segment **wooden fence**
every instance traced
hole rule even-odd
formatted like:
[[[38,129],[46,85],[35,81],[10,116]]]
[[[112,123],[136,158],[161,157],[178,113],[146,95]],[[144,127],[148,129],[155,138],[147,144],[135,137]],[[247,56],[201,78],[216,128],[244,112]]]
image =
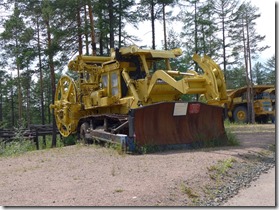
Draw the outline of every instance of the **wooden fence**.
[[[52,132],[53,126],[50,124],[46,125],[30,125],[28,129],[23,129],[19,131],[16,131],[15,129],[0,129],[0,140],[5,142],[6,143],[16,138],[16,135],[18,135],[18,132],[20,132],[19,136],[24,138],[26,139],[30,139],[34,141],[36,145],[37,150],[39,150],[39,138],[37,137],[41,136],[45,137],[47,135],[52,135]],[[59,134],[59,132],[56,128],[56,134]],[[45,140],[44,143],[45,145]]]

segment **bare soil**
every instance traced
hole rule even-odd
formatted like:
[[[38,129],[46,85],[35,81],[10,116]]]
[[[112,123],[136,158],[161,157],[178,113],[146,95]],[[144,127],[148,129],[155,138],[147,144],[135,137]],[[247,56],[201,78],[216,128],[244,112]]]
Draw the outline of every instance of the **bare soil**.
[[[175,150],[139,155],[119,154],[116,150],[93,145],[78,145],[46,150],[34,151],[15,157],[0,158],[0,205],[5,206],[188,206],[195,205],[195,200],[201,199],[209,193],[205,190],[207,186],[214,185],[219,180],[214,180],[210,177],[209,168],[224,160],[232,158],[238,163],[246,162],[243,156],[250,154],[264,154],[269,152],[270,145],[275,145],[275,124],[252,126],[237,126],[229,128],[237,135],[240,142],[240,146],[198,149],[194,150]]]

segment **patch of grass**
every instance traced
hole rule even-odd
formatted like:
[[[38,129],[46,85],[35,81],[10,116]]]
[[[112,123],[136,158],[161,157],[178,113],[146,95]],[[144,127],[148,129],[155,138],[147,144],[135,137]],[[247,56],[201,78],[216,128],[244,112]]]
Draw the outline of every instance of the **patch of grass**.
[[[273,152],[269,150],[262,150],[258,152],[259,156],[259,158],[265,156],[267,156]]]
[[[208,184],[207,184],[203,187],[203,191],[207,197],[209,197],[212,201],[215,197],[215,196],[212,190],[212,187]]]
[[[230,127],[242,125],[248,125],[246,123],[240,122],[233,122],[228,119],[225,119],[224,122],[224,126],[226,127]]]
[[[222,161],[218,161],[218,163],[207,168],[209,172],[212,172],[209,175],[211,179],[218,181],[220,181],[221,177],[225,174],[226,174],[229,169],[233,167],[233,163],[237,161],[233,158],[230,158]]]
[[[151,153],[160,152],[164,150],[165,148],[162,147],[157,145],[156,144],[154,140],[155,139],[152,139],[148,140],[148,143],[142,146],[140,146],[136,145],[136,151],[141,154],[147,154]]]
[[[24,140],[16,141],[9,142],[5,144],[2,142],[1,141],[0,150],[0,156],[12,156],[22,154],[36,149],[36,147],[33,141],[22,139]]]
[[[120,143],[110,142],[98,141],[100,142],[96,142],[91,146],[98,148],[105,148],[109,149],[107,151],[111,154],[118,156],[119,155],[124,157],[126,154],[125,150]]]
[[[15,136],[12,141],[6,142],[5,144],[4,140],[1,140],[0,138],[0,156],[9,156],[18,155],[36,149],[35,144],[34,142],[24,137],[24,132],[25,124],[24,120],[19,120],[17,126],[18,127],[14,127]],[[0,126],[3,127],[2,122]]]
[[[236,136],[236,134],[235,134],[230,131],[226,130],[226,134],[228,139],[227,145],[230,146],[239,146],[240,144],[239,140]]]
[[[211,139],[203,142],[203,146],[204,148],[217,147],[223,146],[227,145],[227,142],[222,139],[214,138],[215,139]]]
[[[229,119],[225,119],[224,122],[224,126],[227,127],[237,127],[241,126],[239,127],[250,125],[254,126],[255,125],[260,125],[257,123],[253,124],[249,123],[239,122],[230,121]]]
[[[194,192],[192,188],[185,185],[186,184],[182,182],[180,188],[182,193],[187,195],[188,197],[192,199],[194,198],[198,198],[199,196],[198,194]]]
[[[44,145],[43,138],[41,135],[38,139],[39,139],[39,148],[42,149],[49,149],[53,147],[51,147],[52,143],[52,135],[47,135],[45,136],[46,142],[45,141],[46,145]],[[68,146],[64,144],[64,142],[63,138],[61,138],[58,134],[57,136],[56,143],[56,147],[61,147]]]
[[[116,144],[111,144],[111,147],[116,150],[119,155],[124,155],[125,153],[125,151],[123,149],[121,144],[118,144],[114,143]]]
[[[276,145],[274,144],[272,144],[268,146],[268,149],[272,152],[276,152]]]
[[[77,136],[75,135],[71,135],[67,137],[63,137],[62,139],[64,147],[65,146],[75,145],[76,144]]]
[[[145,154],[158,152],[160,151],[160,147],[159,147],[156,145],[145,145],[140,148],[140,153]]]
[[[33,143],[33,140],[26,139],[23,135],[20,129],[17,129],[16,132],[18,132],[16,136],[16,138],[9,142],[5,143],[0,138],[0,156],[10,156],[22,154],[31,151],[36,150],[36,146],[34,141]],[[44,146],[43,137],[41,136],[38,138],[39,142],[39,149],[50,149],[52,144],[52,136],[50,135],[46,135],[45,137],[46,141],[44,142],[46,143]],[[65,144],[63,140],[58,135],[57,140],[56,148],[57,147],[63,147],[65,146],[69,144]]]
[[[222,170],[219,170],[223,173],[224,173],[230,168],[232,168],[234,162],[235,162],[237,161],[233,158],[228,158],[230,159],[227,159],[223,161],[221,161],[221,165],[220,169]]]
[[[115,190],[114,191],[114,192],[119,193],[124,192],[124,190],[122,189],[117,189]]]
[[[111,171],[111,175],[114,176],[116,175],[116,172],[114,164],[113,167]]]
[[[230,120],[229,119],[225,119],[224,122],[224,126],[227,127],[225,126],[230,126],[231,124]]]

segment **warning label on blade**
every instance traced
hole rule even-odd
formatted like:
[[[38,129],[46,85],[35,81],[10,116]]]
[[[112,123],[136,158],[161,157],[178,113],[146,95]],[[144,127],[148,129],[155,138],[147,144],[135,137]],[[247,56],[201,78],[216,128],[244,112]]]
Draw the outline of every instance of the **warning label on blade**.
[[[187,114],[188,103],[175,103],[174,108],[173,116],[183,116]]]
[[[189,109],[189,113],[191,114],[195,114],[199,113],[200,109],[200,104],[190,104]]]

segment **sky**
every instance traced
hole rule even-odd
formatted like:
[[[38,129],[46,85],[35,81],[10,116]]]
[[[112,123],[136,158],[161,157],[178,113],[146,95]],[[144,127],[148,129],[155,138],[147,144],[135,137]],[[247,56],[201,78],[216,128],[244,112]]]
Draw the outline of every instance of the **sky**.
[[[267,59],[271,57],[271,56],[275,54],[275,2],[277,2],[277,7],[278,5],[278,1],[270,0],[251,0],[252,4],[253,4],[258,7],[259,7],[259,12],[261,13],[261,17],[260,17],[256,20],[258,33],[261,35],[266,35],[265,42],[262,43],[265,43],[271,47],[265,51],[261,54],[262,59]]]
[[[256,61],[264,62],[275,54],[275,1],[278,5],[278,1],[272,0],[251,0],[252,5],[257,6],[261,15],[256,21],[256,25],[257,33],[262,36],[266,36],[265,40],[259,45],[262,46],[267,45],[271,47],[267,49],[259,55],[259,59]],[[129,34],[132,30],[133,35],[140,36],[143,41],[139,42],[131,43],[136,45],[141,46],[147,45],[148,49],[152,45],[151,32],[151,22],[145,22],[143,23],[139,23],[138,26],[140,30],[136,30],[135,28],[129,27]],[[163,41],[163,27],[157,22],[155,23],[156,29],[155,27],[156,37],[156,46],[161,46]],[[171,27],[175,29],[180,30],[181,26],[177,23],[174,23]],[[162,31],[162,33],[158,35],[158,31]]]

